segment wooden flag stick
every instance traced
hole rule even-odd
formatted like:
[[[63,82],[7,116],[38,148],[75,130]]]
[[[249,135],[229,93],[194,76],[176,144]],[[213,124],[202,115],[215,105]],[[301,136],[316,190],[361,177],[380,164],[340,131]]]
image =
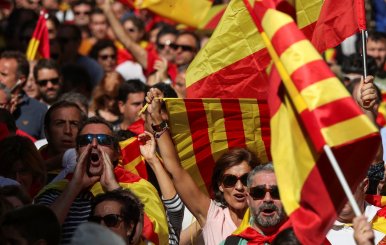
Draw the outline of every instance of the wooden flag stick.
[[[361,212],[357,203],[345,178],[337,161],[331,149],[327,144],[323,148],[326,153],[337,176],[348,199],[356,217],[360,216]]]

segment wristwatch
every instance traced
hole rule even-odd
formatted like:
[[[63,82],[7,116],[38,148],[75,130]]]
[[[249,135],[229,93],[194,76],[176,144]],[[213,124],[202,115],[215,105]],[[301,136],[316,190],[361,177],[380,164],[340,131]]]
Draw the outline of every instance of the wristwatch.
[[[165,128],[168,128],[168,125],[166,121],[162,121],[161,123],[157,125],[151,124],[151,126],[152,128],[155,133],[158,132],[163,132],[161,131],[165,130]]]

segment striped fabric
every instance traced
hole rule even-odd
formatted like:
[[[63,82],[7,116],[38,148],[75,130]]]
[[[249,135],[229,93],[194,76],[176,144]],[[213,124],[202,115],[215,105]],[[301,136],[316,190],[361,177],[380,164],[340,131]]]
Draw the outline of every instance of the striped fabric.
[[[214,164],[219,157],[230,148],[239,147],[245,147],[255,153],[260,158],[262,162],[266,162],[270,159],[269,150],[270,141],[269,132],[269,124],[268,107],[266,102],[253,99],[165,99],[168,113],[171,132],[180,159],[183,166],[195,180],[198,185],[204,193],[209,193],[211,178]]]
[[[243,5],[242,1],[231,1],[228,6],[220,22],[206,45],[196,56],[187,70],[186,77],[187,94],[188,98],[253,98],[263,100],[267,99],[267,87],[268,79],[265,71],[270,62],[269,56],[255,27]]]
[[[61,244],[70,244],[72,237],[75,232],[76,228],[81,224],[88,221],[91,211],[91,201],[93,197],[88,191],[77,196],[73,202],[71,206],[67,216],[62,226],[61,234],[62,236],[61,240]],[[34,203],[49,206],[55,202],[57,198],[61,195],[62,191],[55,189],[48,190],[42,195],[35,199]]]
[[[380,142],[379,135],[376,128],[361,111],[341,83],[333,74],[317,52],[288,15],[271,8],[267,8],[264,2],[257,2],[250,0],[243,0],[250,13],[275,64],[270,75],[270,87],[269,104],[271,115],[271,133],[272,139],[271,150],[281,197],[284,207],[291,220],[294,230],[302,244],[320,244],[324,241],[325,235],[345,202],[345,195],[333,170],[321,148],[325,145],[330,145],[351,188],[355,189],[364,176],[369,165],[374,158]]]
[[[48,31],[46,23],[46,19],[45,17],[46,13],[43,11],[41,11],[38,21],[31,39],[27,48],[26,55],[27,60],[30,60],[28,61],[34,60],[38,58],[38,54],[43,58],[50,58],[50,47],[49,42]]]
[[[211,7],[208,12],[204,19],[201,22],[198,27],[198,29],[208,30],[212,30],[213,31],[217,26],[220,20],[224,13],[227,6],[227,4],[219,4]]]
[[[170,19],[179,23],[187,25],[191,27],[198,27],[203,20],[206,16],[212,4],[212,0],[161,0],[135,0],[135,7],[139,9],[148,9],[157,14],[163,17]]]
[[[185,207],[182,201],[178,195],[177,193],[172,199],[166,200],[162,199],[166,209],[168,222],[169,226],[169,245],[175,244],[179,244],[180,239],[180,235],[182,227],[182,223],[184,215],[184,209]]]
[[[122,156],[122,160],[120,163],[124,168],[124,169],[141,177],[145,179],[148,179],[148,175],[147,173],[145,161],[140,152],[138,137],[133,137],[123,141],[119,142],[120,147]]]

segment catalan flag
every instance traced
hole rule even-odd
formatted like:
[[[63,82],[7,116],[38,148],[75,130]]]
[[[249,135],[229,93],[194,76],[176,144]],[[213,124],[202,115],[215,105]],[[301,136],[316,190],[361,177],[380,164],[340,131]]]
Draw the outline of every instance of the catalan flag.
[[[256,98],[260,100],[265,100],[267,96],[268,79],[265,71],[270,62],[270,58],[265,48],[260,36],[255,27],[251,18],[243,5],[242,1],[231,1],[228,6],[220,22],[206,45],[197,55],[188,68],[186,75],[187,94],[188,98]]]
[[[210,8],[207,14],[203,20],[201,22],[198,27],[198,29],[208,30],[212,30],[213,31],[217,26],[220,21],[220,20],[224,13],[227,6],[227,4],[218,4],[220,5],[215,5]]]
[[[170,19],[179,23],[187,25],[191,27],[198,27],[207,15],[208,12],[212,5],[212,0],[135,0],[135,7],[139,9],[148,9],[159,15]]]
[[[371,222],[372,224],[373,229],[381,232],[386,234],[386,196],[376,195],[366,195],[366,201],[371,204],[380,208],[382,209],[378,210]]]
[[[169,117],[169,123],[174,143],[183,167],[187,170],[199,186],[201,190],[209,194],[212,173],[215,162],[220,156],[230,148],[239,147],[243,147],[247,148],[256,154],[262,162],[268,162],[270,158],[269,149],[270,141],[268,107],[266,101],[259,101],[255,99],[173,99],[167,98],[165,100]]]
[[[119,142],[120,147],[122,156],[122,160],[120,163],[124,168],[124,169],[141,177],[148,180],[148,176],[146,168],[146,164],[144,159],[140,151],[138,137],[132,137],[123,141]]]
[[[46,19],[45,17],[46,13],[43,11],[41,11],[39,18],[31,39],[28,46],[26,53],[26,58],[30,61],[36,59],[38,54],[43,58],[47,58],[46,59],[50,58],[50,46],[49,42],[48,31],[46,23]]]
[[[256,2],[252,0],[242,0],[247,8],[260,32],[275,65],[270,74],[270,85],[269,104],[271,115],[271,133],[272,139],[271,150],[281,197],[286,212],[290,218],[296,234],[302,244],[321,244],[340,210],[347,200],[334,171],[323,151],[325,144],[331,147],[351,188],[355,189],[364,176],[379,147],[380,139],[377,129],[361,111],[345,88],[329,69],[319,54],[288,15],[266,6],[263,2]]]

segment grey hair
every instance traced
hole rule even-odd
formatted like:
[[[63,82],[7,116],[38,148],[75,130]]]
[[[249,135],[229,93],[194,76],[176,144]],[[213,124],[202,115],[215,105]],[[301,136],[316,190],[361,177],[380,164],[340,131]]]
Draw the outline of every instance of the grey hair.
[[[247,183],[247,187],[251,187],[253,181],[253,177],[258,173],[263,171],[270,172],[274,172],[274,167],[272,162],[269,162],[265,164],[261,164],[255,167],[248,175]]]
[[[7,101],[8,103],[11,99],[11,93],[10,89],[6,87],[7,86],[2,83],[0,83],[0,90],[3,90],[5,92]]]

